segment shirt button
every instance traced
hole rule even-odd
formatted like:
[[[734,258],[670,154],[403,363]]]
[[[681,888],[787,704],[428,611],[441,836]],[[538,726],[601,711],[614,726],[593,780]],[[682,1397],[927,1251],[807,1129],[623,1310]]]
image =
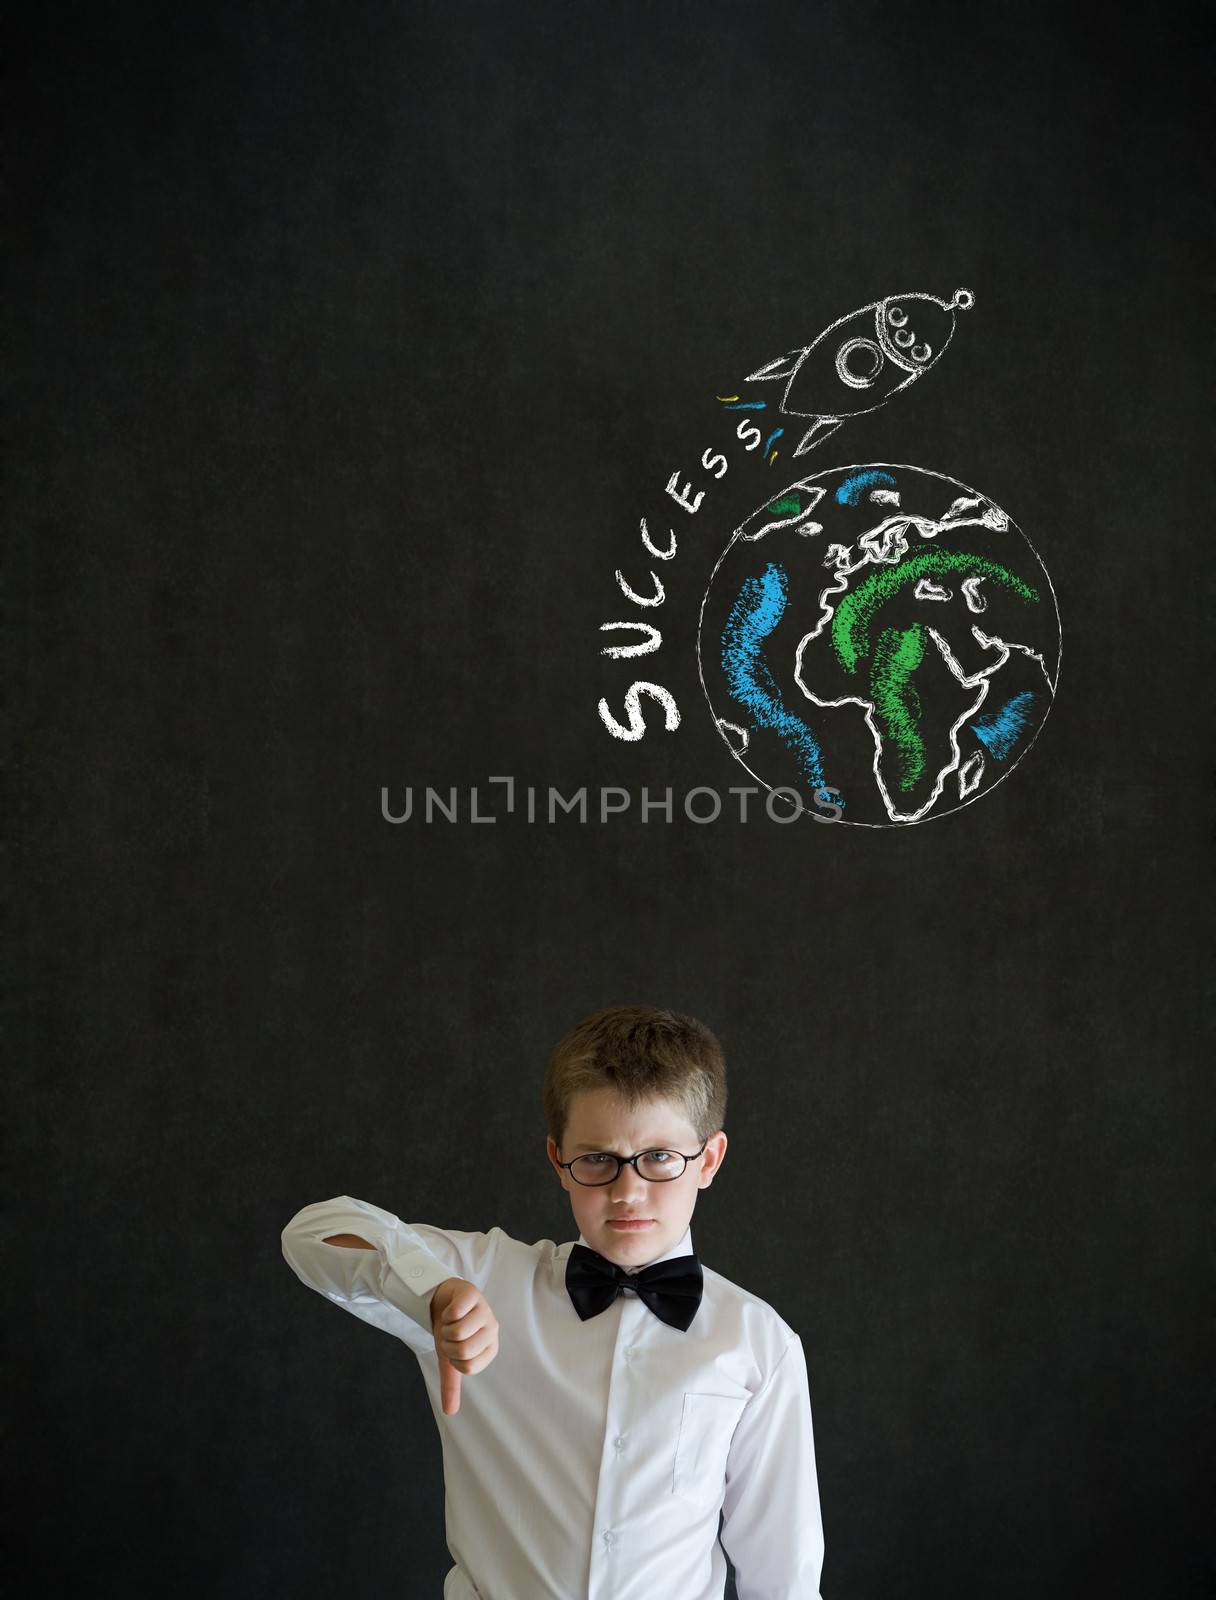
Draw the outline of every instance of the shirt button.
[[[615,1534],[610,1530],[606,1530],[603,1536],[603,1540],[606,1545],[611,1546],[615,1541]]]
[[[614,1445],[617,1450],[622,1450],[625,1446],[626,1441],[624,1436],[618,1436],[614,1441]]]
[[[408,1275],[414,1277],[420,1276],[423,1269],[417,1266],[416,1268],[408,1269]]]

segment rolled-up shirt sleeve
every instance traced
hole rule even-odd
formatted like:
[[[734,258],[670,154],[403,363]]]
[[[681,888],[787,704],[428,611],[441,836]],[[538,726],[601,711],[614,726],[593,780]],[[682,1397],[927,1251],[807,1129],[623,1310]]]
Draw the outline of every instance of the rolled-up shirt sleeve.
[[[417,1353],[435,1352],[429,1307],[435,1287],[450,1277],[469,1277],[467,1241],[484,1239],[484,1235],[460,1234],[427,1225],[403,1223],[390,1212],[346,1195],[305,1206],[281,1230],[282,1255],[303,1283],[366,1322],[397,1337]],[[374,1247],[369,1250],[325,1243],[327,1236],[356,1234]]]
[[[734,1567],[739,1600],[819,1600],[824,1547],[805,1356],[799,1336],[794,1335],[761,1389],[748,1402],[732,1437],[727,1466],[721,1541]]]

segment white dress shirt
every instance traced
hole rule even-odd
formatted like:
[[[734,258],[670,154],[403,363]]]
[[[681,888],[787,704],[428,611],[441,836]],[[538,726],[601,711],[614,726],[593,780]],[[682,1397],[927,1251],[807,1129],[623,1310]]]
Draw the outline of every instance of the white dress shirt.
[[[741,1600],[817,1600],[824,1548],[805,1361],[800,1338],[767,1303],[703,1265],[703,1298],[687,1332],[665,1324],[636,1295],[624,1290],[604,1312],[582,1322],[564,1284],[571,1243],[522,1243],[495,1226],[486,1234],[407,1223],[368,1202],[341,1196],[302,1208],[281,1233],[284,1257],[303,1282],[359,1318],[399,1338],[418,1358],[443,1449],[447,1546],[455,1564],[444,1581],[446,1600],[723,1600],[728,1551]],[[453,1275],[480,1287],[499,1323],[499,1353],[482,1372],[461,1375],[459,1412],[444,1415],[429,1307],[434,1288]],[[374,1252],[325,1243],[324,1235],[355,1233],[375,1246]],[[693,1253],[689,1230],[661,1259]]]

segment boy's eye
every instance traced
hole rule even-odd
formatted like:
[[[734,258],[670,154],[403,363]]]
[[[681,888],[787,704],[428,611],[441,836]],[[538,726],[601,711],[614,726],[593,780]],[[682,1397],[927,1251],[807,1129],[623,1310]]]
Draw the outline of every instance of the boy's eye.
[[[601,1165],[611,1160],[615,1160],[616,1156],[606,1152],[589,1153],[581,1158],[590,1164]],[[660,1164],[670,1164],[673,1153],[666,1150],[653,1150],[645,1153],[645,1159],[658,1159]]]

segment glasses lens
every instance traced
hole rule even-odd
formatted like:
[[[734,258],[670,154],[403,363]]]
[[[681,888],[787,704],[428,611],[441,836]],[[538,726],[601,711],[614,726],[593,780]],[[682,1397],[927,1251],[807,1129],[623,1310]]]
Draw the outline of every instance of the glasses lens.
[[[637,1165],[643,1176],[652,1181],[668,1181],[680,1175],[685,1165],[683,1154],[662,1150],[647,1152],[639,1158]]]
[[[602,1152],[579,1157],[571,1165],[572,1176],[581,1184],[595,1186],[613,1182],[618,1172],[618,1162],[610,1153]],[[682,1154],[661,1150],[647,1152],[639,1157],[637,1166],[642,1176],[650,1181],[669,1181],[680,1176],[686,1164]]]
[[[617,1163],[612,1156],[601,1153],[580,1156],[571,1165],[571,1175],[579,1182],[585,1185],[598,1185],[613,1181],[617,1168]]]

